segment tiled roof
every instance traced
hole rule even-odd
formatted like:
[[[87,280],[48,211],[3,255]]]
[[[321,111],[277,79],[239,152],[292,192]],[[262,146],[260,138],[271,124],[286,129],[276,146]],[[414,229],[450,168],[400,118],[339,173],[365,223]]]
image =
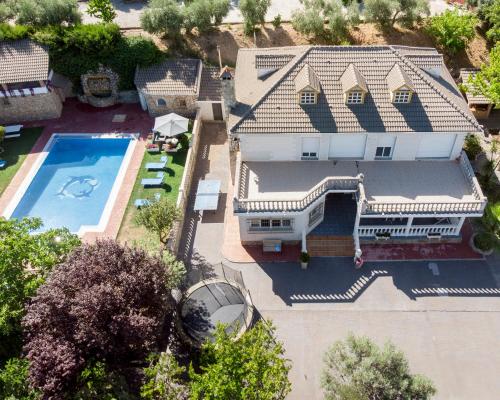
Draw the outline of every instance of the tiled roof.
[[[255,56],[255,69],[278,69],[283,67],[294,58],[294,54],[263,54]]]
[[[386,78],[387,84],[390,91],[392,92],[404,86],[409,89],[414,90],[413,83],[408,75],[401,67],[397,62],[389,72]]]
[[[4,42],[0,42],[0,83],[6,84],[11,83],[31,82],[36,81],[47,80],[49,71],[49,56],[48,52],[44,47],[37,44],[30,40],[23,40]]]
[[[368,90],[365,78],[362,75],[357,68],[353,64],[349,64],[349,65],[340,78],[343,92],[345,93],[353,88],[358,87],[367,93]]]
[[[298,92],[307,88],[311,88],[317,92],[320,92],[321,89],[320,82],[314,70],[310,66],[309,64],[305,64],[301,69],[297,75],[296,75],[294,80],[295,84],[296,92]]]
[[[201,77],[200,89],[199,93],[198,100],[203,101],[221,101],[221,83],[219,77],[220,72],[218,68],[209,66],[203,66]]]
[[[466,96],[469,103],[474,104],[491,104],[491,102],[488,98],[481,94],[477,93],[473,90],[473,86],[468,81],[469,77],[474,75],[479,71],[476,69],[462,69],[460,72],[460,77],[463,85],[467,87],[471,91],[467,91]]]
[[[239,104],[232,112],[230,119],[231,131],[235,133],[270,133],[371,132],[410,132],[414,131],[429,132],[474,132],[482,130],[472,115],[452,78],[443,64],[441,77],[434,77],[403,55],[409,54],[424,61],[427,56],[435,61],[436,50],[387,46],[308,46],[297,48],[294,59],[263,83],[252,77],[252,66],[248,66],[251,55],[272,54],[274,49],[248,49],[239,55],[236,70],[236,93]],[[364,104],[348,105],[344,101],[340,77],[350,64],[354,64],[365,79],[368,90]],[[301,105],[297,103],[295,79],[306,64],[315,72],[322,86],[317,105]],[[414,88],[414,94],[409,104],[392,104],[386,76],[398,64],[403,78],[408,77]],[[241,67],[240,62],[246,63]]]
[[[168,59],[160,63],[147,67],[138,67],[135,74],[134,83],[138,89],[151,94],[164,94],[193,95],[198,94],[199,88],[199,69],[201,65],[201,61],[197,59],[180,59],[172,60]]]

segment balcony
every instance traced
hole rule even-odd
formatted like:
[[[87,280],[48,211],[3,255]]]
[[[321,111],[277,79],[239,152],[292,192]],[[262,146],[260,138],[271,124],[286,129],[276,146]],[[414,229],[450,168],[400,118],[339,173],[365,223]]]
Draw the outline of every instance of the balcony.
[[[486,202],[466,155],[462,154],[458,160],[442,161],[435,160],[409,161],[368,161],[364,162],[348,161],[248,162],[238,163],[237,180],[237,196],[234,200],[234,213],[285,212],[302,212],[327,192],[355,192],[363,201],[362,214],[387,216],[404,214],[433,215],[439,214],[482,215]]]

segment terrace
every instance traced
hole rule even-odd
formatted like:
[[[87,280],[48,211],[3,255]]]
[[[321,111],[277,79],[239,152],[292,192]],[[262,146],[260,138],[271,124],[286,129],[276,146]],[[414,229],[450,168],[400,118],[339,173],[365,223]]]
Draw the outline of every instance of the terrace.
[[[486,202],[465,154],[457,161],[392,161],[388,162],[362,161],[249,162],[240,163],[238,197],[235,201],[235,213],[246,212],[302,211],[327,192],[358,192],[358,188],[362,188],[360,195],[366,198],[363,214],[388,214],[411,213],[419,214],[452,213],[465,213],[481,215]]]

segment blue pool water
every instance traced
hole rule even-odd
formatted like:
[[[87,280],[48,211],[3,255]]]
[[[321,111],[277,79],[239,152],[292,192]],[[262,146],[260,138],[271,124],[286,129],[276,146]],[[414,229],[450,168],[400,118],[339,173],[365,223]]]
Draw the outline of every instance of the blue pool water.
[[[77,233],[82,225],[98,225],[127,150],[132,137],[121,138],[106,138],[78,136],[56,136],[49,147],[47,156],[34,177],[22,198],[12,213],[11,218],[34,217],[40,217],[44,224],[43,230],[59,227],[66,227],[72,232]]]

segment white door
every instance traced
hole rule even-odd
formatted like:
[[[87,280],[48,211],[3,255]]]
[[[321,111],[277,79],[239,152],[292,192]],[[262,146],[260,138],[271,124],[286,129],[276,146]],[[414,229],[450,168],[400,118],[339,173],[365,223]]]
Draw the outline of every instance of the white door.
[[[338,159],[362,159],[364,158],[366,142],[366,135],[362,134],[339,134],[335,135],[332,135],[330,141],[329,158]]]
[[[422,134],[421,139],[417,153],[416,158],[449,158],[456,140],[456,134],[443,134],[435,133],[433,134]]]
[[[302,138],[302,150],[301,159],[306,160],[317,160],[319,157],[319,153],[320,139],[318,138]]]

